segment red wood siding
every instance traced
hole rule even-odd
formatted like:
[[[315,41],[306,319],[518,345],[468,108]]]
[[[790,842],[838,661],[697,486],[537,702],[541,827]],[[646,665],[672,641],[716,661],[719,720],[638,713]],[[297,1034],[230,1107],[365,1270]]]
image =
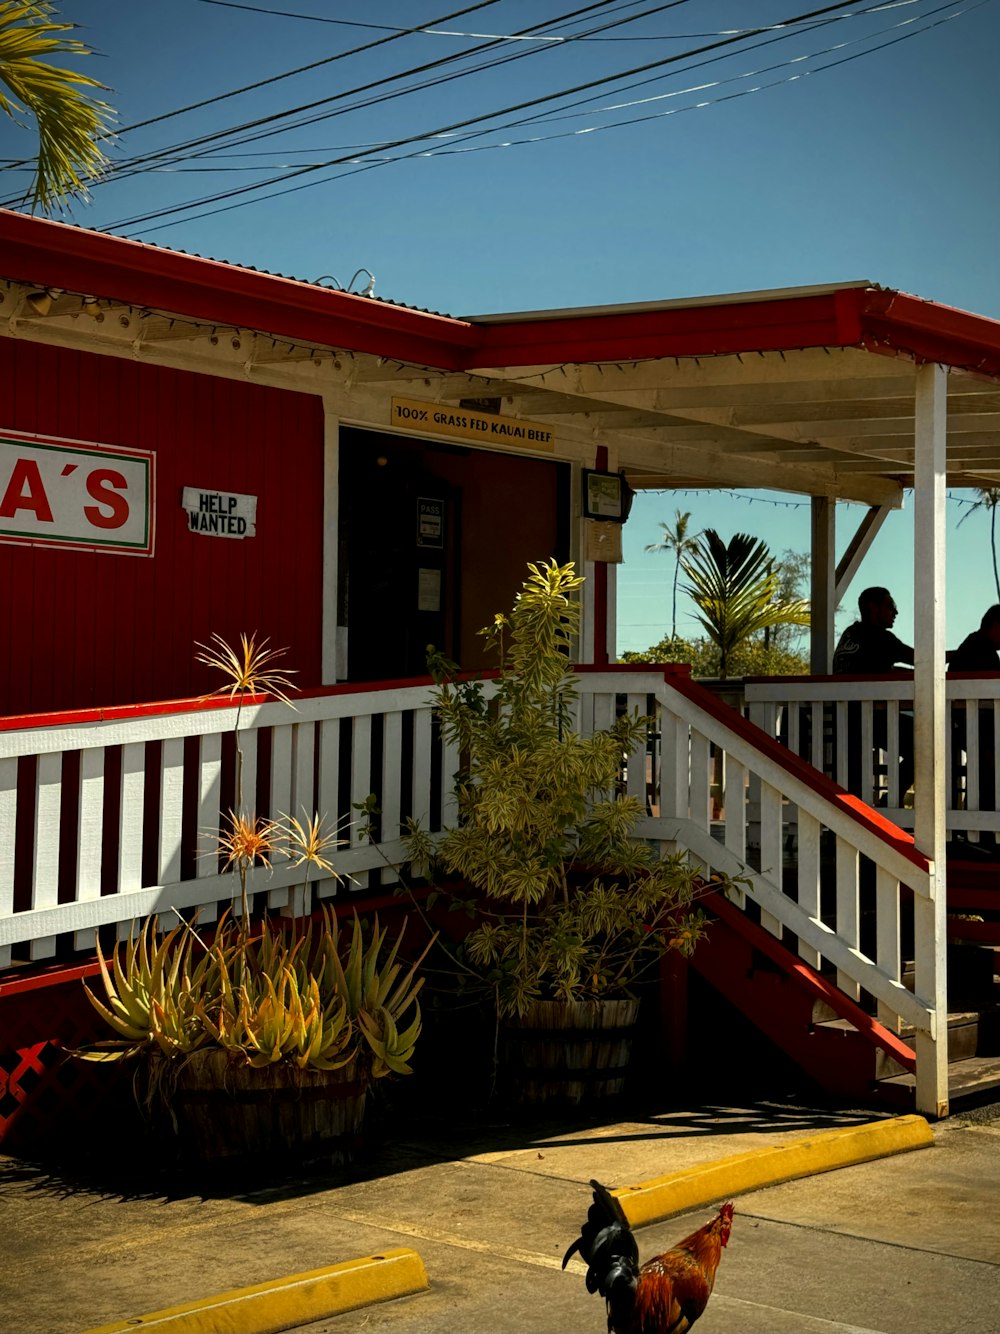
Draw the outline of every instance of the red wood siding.
[[[5,338],[0,340],[0,427],[153,451],[156,459],[155,550],[153,557],[0,544],[0,715],[127,703],[200,694],[220,683],[210,671],[194,662],[195,643],[217,632],[233,643],[241,632],[254,632],[289,650],[284,659],[300,686],[319,685],[322,590],[323,418],[321,398]],[[257,537],[233,540],[189,533],[180,501],[184,485],[257,495]]]

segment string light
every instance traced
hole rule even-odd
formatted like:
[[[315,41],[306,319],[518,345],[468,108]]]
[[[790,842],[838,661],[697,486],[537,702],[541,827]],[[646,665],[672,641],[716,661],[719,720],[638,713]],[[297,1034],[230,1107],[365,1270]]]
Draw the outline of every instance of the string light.
[[[722,496],[747,502],[784,508],[802,508],[812,504],[809,500],[793,501],[778,500],[767,497],[750,495],[723,488],[686,488],[682,490],[674,488],[644,489],[644,494],[663,496],[704,496],[715,498]],[[958,504],[973,507],[978,506],[981,502],[946,492],[946,498]],[[848,500],[838,502],[842,504],[862,504],[862,502]],[[912,494],[912,489],[907,487],[907,494]]]

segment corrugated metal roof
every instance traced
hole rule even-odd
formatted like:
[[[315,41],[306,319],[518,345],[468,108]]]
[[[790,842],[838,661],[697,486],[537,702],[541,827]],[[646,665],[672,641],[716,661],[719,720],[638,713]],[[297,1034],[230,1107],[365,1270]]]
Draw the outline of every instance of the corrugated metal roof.
[[[225,265],[230,268],[267,277],[279,278],[313,288],[317,287],[327,290],[345,292],[343,288],[333,288],[318,280],[312,280],[255,265],[247,264],[178,247],[162,245],[128,238],[102,228],[90,227],[74,222],[60,224],[72,227],[76,230],[109,237],[151,251],[176,255]],[[448,313],[395,300],[373,293],[367,298],[380,304],[423,314],[430,314],[445,318],[455,318]],[[32,216],[24,210],[11,209],[10,212],[23,212],[25,216]],[[363,295],[352,291],[349,295]],[[60,221],[54,218],[46,221]]]

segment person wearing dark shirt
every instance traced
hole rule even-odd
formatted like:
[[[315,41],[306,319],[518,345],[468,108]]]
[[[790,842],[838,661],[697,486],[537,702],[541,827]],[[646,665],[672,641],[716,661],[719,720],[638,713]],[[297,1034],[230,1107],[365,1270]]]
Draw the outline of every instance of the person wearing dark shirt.
[[[949,671],[973,673],[1000,672],[1000,603],[986,609],[978,629],[969,634],[949,657]],[[995,730],[992,704],[977,709],[979,795],[978,800],[979,810],[995,810],[996,778]],[[953,777],[956,796],[960,796],[962,787],[962,763],[960,757],[965,753],[967,762],[967,708],[963,703],[954,705],[952,713],[952,751],[954,759]],[[995,845],[995,836],[985,835],[980,843]],[[970,793],[965,790],[966,804]]]
[[[979,629],[968,635],[950,656],[950,671],[969,673],[1000,671],[1000,603],[990,607],[983,615]]]
[[[833,673],[863,676],[875,676],[893,671],[898,663],[914,665],[914,651],[891,632],[899,611],[891,594],[886,587],[874,586],[861,591],[858,602],[860,619],[843,631],[834,654]],[[848,705],[848,789],[865,796],[865,766],[861,752],[861,705],[853,702]],[[899,800],[900,805],[913,780],[913,713],[900,708],[898,717],[899,753],[897,758],[899,777]],[[876,702],[873,712],[873,742],[876,753],[886,749],[888,732],[885,704]]]
[[[883,587],[875,586],[864,590],[859,597],[860,618],[843,632],[834,654],[832,671],[836,674],[848,674],[868,676],[892,672],[898,663],[914,665],[914,649],[903,643],[890,631],[899,612],[889,590]]]

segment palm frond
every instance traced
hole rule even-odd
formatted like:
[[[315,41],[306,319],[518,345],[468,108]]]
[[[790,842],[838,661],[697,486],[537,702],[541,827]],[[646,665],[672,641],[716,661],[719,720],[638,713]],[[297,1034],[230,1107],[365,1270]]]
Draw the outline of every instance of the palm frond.
[[[106,85],[78,71],[51,64],[46,57],[66,55],[75,57],[93,54],[85,42],[65,36],[77,25],[53,20],[57,10],[50,0],[0,0],[0,82],[9,92],[0,91],[0,108],[20,125],[25,115],[34,121],[38,136],[36,174],[27,193],[33,205],[49,213],[73,196],[88,198],[87,182],[100,178],[109,162],[99,143],[108,138],[115,113],[109,104],[95,97],[92,90],[104,90]]]

